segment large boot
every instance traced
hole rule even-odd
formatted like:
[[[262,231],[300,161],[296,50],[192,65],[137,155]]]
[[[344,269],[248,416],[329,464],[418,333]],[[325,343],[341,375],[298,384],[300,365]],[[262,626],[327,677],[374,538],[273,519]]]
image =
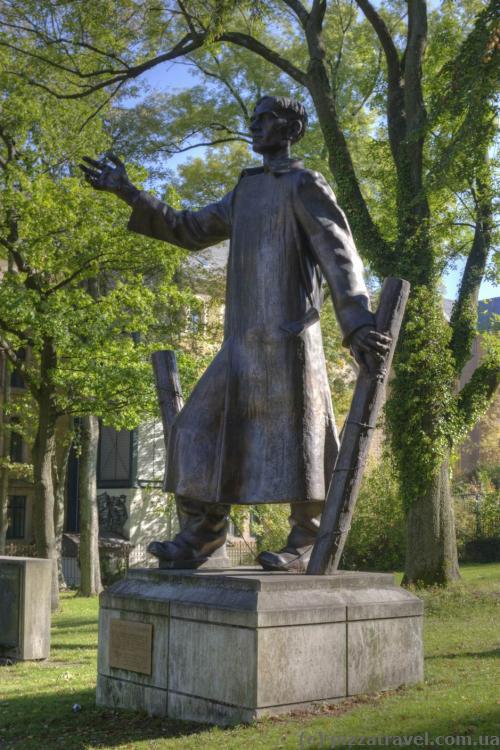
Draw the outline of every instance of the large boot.
[[[222,567],[230,563],[224,549],[228,528],[230,505],[224,504],[206,503],[177,495],[176,501],[181,530],[172,541],[159,542],[155,541],[149,544],[147,550],[159,559],[159,567],[172,569],[195,568],[199,567],[209,560]]]
[[[265,570],[299,573],[305,573],[309,561],[313,546],[318,534],[322,510],[324,506],[324,502],[291,503],[291,514],[289,518],[291,529],[285,546],[277,552],[268,551],[260,553],[257,559]]]

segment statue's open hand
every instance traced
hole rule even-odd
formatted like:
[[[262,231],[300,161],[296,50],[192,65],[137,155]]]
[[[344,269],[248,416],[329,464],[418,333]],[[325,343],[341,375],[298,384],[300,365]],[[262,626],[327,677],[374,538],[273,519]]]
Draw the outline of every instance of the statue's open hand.
[[[374,330],[369,326],[363,326],[354,332],[349,341],[349,345],[352,353],[357,363],[371,374],[382,374],[385,360],[390,348],[391,342],[391,338]]]
[[[86,164],[79,164],[80,168],[83,172],[86,180],[94,189],[107,191],[120,195],[129,188],[131,184],[128,178],[125,167],[122,161],[112,153],[108,152],[103,159],[98,161],[86,156],[82,157]],[[113,166],[108,162],[112,162]]]

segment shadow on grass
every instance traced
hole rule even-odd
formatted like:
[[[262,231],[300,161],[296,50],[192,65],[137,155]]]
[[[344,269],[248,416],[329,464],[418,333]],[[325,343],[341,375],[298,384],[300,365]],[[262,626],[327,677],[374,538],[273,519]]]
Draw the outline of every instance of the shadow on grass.
[[[480,651],[470,652],[464,651],[460,651],[452,653],[440,653],[426,656],[426,660],[452,659],[473,658],[500,658],[500,648],[493,648],[495,649]]]
[[[53,623],[53,627],[55,632],[62,630],[68,630],[75,629],[88,626],[93,628],[97,628],[97,616],[93,617],[85,618],[71,618],[59,619]]]
[[[57,639],[51,643],[51,655],[50,660],[56,659],[59,653],[59,652],[79,650],[82,651],[88,650],[93,647],[88,643],[66,643],[62,641],[58,641]]]
[[[143,713],[95,707],[95,690],[90,689],[85,691],[29,695],[0,702],[0,747],[4,750],[54,750],[81,750],[102,745],[112,747],[141,740],[186,737],[206,731],[209,727],[204,725],[151,717]],[[82,707],[78,712],[73,712],[75,703]]]
[[[423,716],[421,712],[413,718],[401,716],[401,707],[385,713],[382,722],[374,711],[377,699],[336,704],[323,712],[282,717],[254,726],[232,728],[222,735],[209,733],[211,726],[151,717],[143,713],[97,708],[94,702],[94,689],[84,691],[30,695],[0,702],[0,747],[4,750],[87,750],[91,748],[124,746],[134,749],[136,741],[154,741],[154,747],[161,747],[161,740],[180,740],[179,748],[203,747],[212,750],[217,747],[235,750],[252,747],[253,740],[263,750],[274,750],[279,747],[307,750],[348,749],[370,746],[499,746],[500,711],[488,705],[472,709],[466,706],[451,713],[442,711],[440,716]],[[342,723],[343,713],[355,715],[359,711],[357,722],[349,721],[349,729]],[[452,742],[433,742],[437,738],[461,738]],[[76,703],[81,704],[82,710],[73,714],[72,707]],[[206,734],[196,742],[195,736]],[[380,737],[380,742],[367,740]],[[387,742],[395,738],[400,741]]]
[[[347,732],[339,729],[335,719],[328,724],[323,719],[302,729],[298,724],[296,733],[297,741],[296,748],[302,750],[350,750],[371,747],[500,747],[499,722],[500,716],[498,711],[488,706],[481,710],[466,710],[453,716],[430,717],[426,719],[421,717],[403,721],[398,712],[384,725],[379,722],[370,725],[369,721],[360,720],[355,729]],[[269,744],[269,750],[274,750],[274,746]]]

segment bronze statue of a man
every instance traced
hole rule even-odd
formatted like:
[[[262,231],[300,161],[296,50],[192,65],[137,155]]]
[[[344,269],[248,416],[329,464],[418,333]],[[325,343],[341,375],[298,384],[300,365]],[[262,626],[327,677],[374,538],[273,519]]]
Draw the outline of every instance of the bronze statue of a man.
[[[178,567],[192,567],[208,559],[225,543],[230,504],[291,503],[291,530],[284,550],[260,553],[259,560],[264,569],[304,571],[318,530],[320,516],[339,445],[327,378],[319,318],[322,279],[328,283],[344,341],[360,365],[373,369],[387,352],[389,339],[376,332],[362,273],[362,266],[345,217],[324,177],[290,156],[291,146],[303,136],[308,121],[304,106],[287,98],[266,96],[257,102],[250,125],[254,151],[263,156],[263,167],[244,169],[235,188],[221,200],[196,211],[177,211],[132,185],[120,160],[109,154],[112,164],[86,158],[88,166],[81,166],[91,186],[117,194],[132,207],[129,230],[196,251],[230,238],[223,345],[177,417],[169,437],[166,489],[176,494],[183,528],[173,541],[151,543],[149,550],[162,560]]]

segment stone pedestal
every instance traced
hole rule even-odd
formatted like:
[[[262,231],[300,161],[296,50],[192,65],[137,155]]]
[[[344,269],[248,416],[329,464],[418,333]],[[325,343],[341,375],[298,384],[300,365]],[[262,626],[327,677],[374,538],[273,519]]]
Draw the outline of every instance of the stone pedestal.
[[[52,561],[46,559],[0,556],[0,657],[22,660],[32,660],[48,658],[50,651],[51,587]]]
[[[196,571],[130,570],[127,578],[101,594],[97,699],[99,705],[147,711],[153,715],[224,725],[251,721],[262,716],[304,709],[315,703],[412,684],[423,680],[422,603],[416,596],[394,585],[392,574],[341,572],[327,576],[314,576],[268,573],[250,567],[223,571]]]

